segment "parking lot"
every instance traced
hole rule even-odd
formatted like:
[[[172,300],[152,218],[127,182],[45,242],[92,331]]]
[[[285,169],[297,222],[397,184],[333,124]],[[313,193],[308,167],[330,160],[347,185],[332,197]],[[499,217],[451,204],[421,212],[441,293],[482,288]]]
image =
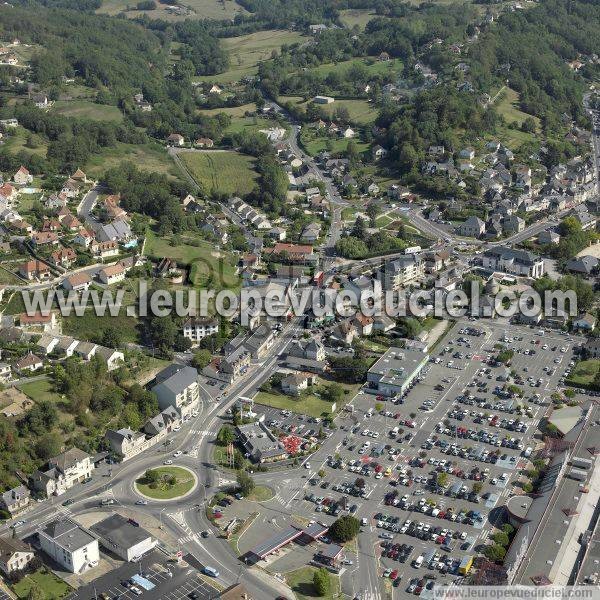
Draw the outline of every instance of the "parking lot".
[[[554,393],[570,363],[577,339],[558,333],[513,326],[507,328],[487,322],[458,323],[441,343],[415,384],[403,398],[386,398],[363,390],[353,401],[355,422],[350,431],[338,431],[339,442],[333,453],[330,445],[311,457],[311,472],[302,497],[302,508],[320,519],[330,520],[346,510],[363,520],[363,536],[371,536],[381,575],[392,579],[398,594],[412,593],[427,596],[433,581],[446,582],[460,578],[468,568],[460,561],[477,553],[493,529],[489,513],[505,502],[522,471],[528,468],[537,443],[533,437]],[[510,353],[509,366],[495,361],[501,351]]]
[[[72,599],[95,600],[105,597],[122,600],[132,600],[141,596],[147,600],[157,600],[161,599],[176,600],[190,599],[207,600],[215,595],[216,591],[199,577],[197,571],[184,563],[180,565],[169,561],[165,555],[158,551],[153,551],[137,563],[126,563],[117,569],[105,575],[98,578],[88,585],[79,589],[68,598]],[[131,576],[140,575],[154,585],[152,590],[141,590],[139,585],[134,586],[130,584]]]

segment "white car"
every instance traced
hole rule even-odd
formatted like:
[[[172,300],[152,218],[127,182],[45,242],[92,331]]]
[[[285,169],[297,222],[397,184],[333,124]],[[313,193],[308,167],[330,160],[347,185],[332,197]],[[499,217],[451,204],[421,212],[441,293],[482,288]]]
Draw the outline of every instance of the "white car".
[[[163,464],[166,465],[172,465],[173,463],[174,462],[170,459],[166,459],[168,460],[165,460]]]
[[[173,455],[173,457],[177,458],[178,457],[182,455],[183,454],[181,450],[176,451]]]
[[[310,462],[306,462],[304,465],[305,470],[306,469],[310,469],[311,467]]]

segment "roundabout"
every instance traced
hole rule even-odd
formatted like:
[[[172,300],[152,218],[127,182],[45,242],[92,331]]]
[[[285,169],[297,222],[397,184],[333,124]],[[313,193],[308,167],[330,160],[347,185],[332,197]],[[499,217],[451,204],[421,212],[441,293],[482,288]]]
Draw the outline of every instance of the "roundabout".
[[[191,469],[181,466],[159,466],[161,467],[152,468],[139,475],[135,480],[134,487],[135,491],[145,499],[156,501],[168,501],[181,499],[192,493],[198,484],[198,479],[195,473]]]

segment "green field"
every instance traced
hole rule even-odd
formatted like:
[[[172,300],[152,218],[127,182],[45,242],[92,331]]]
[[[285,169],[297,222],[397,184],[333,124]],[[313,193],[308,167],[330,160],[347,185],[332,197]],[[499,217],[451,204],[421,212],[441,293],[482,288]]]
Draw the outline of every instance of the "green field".
[[[273,498],[275,495],[274,491],[270,488],[266,486],[262,485],[256,485],[252,492],[246,497],[246,500],[258,502],[267,501]]]
[[[3,147],[11,153],[16,154],[23,151],[33,155],[46,156],[46,153],[48,145],[41,136],[32,135],[32,137],[35,141],[35,146],[30,148],[27,144],[27,141],[31,134],[25,129],[21,127],[8,131],[4,138],[5,143]]]
[[[380,61],[375,57],[369,57],[365,58],[356,58],[336,63],[326,63],[309,69],[313,73],[325,76],[334,71],[341,73],[347,72],[350,67],[356,64],[360,64],[366,67],[368,71],[371,75],[385,75],[396,76],[402,71],[403,65],[401,59],[393,59],[386,61]]]
[[[115,147],[102,149],[98,154],[93,155],[83,168],[87,174],[96,177],[103,175],[105,171],[127,161],[133,162],[139,169],[160,173],[174,177],[178,176],[178,171],[173,161],[164,148],[157,143],[149,143],[142,145],[127,144],[119,142]]]
[[[339,100],[327,105],[320,105],[323,109],[326,115],[332,115],[336,108],[342,106],[346,107],[349,111],[350,119],[353,123],[360,124],[373,123],[378,114],[375,106],[366,100],[356,99]],[[296,96],[281,96],[277,99],[281,102],[289,102],[305,108],[309,101],[304,102],[303,98]]]
[[[369,21],[377,17],[377,15],[370,9],[349,9],[345,10],[341,10],[339,18],[346,28],[353,28],[356,24],[362,31]]]
[[[222,20],[223,19],[231,19],[238,14],[249,14],[243,7],[233,0],[186,0],[180,4],[189,8],[194,12],[190,15],[186,16],[175,15],[167,11],[165,5],[157,2],[157,9],[149,11],[126,10],[133,7],[138,3],[134,0],[104,0],[101,7],[97,12],[114,15],[124,11],[127,17],[134,18],[146,15],[152,19],[159,19],[173,21],[189,18]]]
[[[588,386],[593,382],[596,375],[600,370],[600,360],[594,359],[579,361],[572,370],[567,379],[567,383],[574,386]]]
[[[101,317],[96,315],[92,310],[87,310],[83,316],[79,317],[74,314],[62,318],[62,325],[63,333],[80,340],[92,340],[97,339],[99,332],[109,327],[114,327],[118,330],[124,342],[136,343],[140,341],[140,333],[137,319],[126,315],[123,307],[119,316],[113,317],[109,315],[108,310],[105,316]]]
[[[149,256],[171,258],[182,264],[192,265],[192,272],[190,278],[194,285],[204,287],[210,286],[215,289],[234,288],[239,287],[239,280],[235,272],[234,260],[231,255],[217,250],[208,242],[198,239],[194,239],[194,245],[185,242],[185,235],[178,245],[171,245],[171,238],[157,236],[152,230],[147,231],[144,253]],[[190,235],[189,241],[193,241]]]
[[[169,500],[183,496],[189,492],[194,486],[196,481],[192,472],[187,468],[172,466],[166,466],[152,469],[162,475],[173,475],[178,481],[171,487],[163,486],[159,484],[157,488],[152,488],[149,484],[145,483],[145,479],[143,475],[135,481],[135,485],[138,492],[150,498],[160,500]]]
[[[95,120],[119,122],[123,120],[123,115],[119,109],[115,106],[99,104],[90,101],[82,100],[60,100],[55,102],[52,111],[68,117],[91,119]]]
[[[32,587],[41,591],[45,600],[56,600],[67,597],[72,590],[69,585],[50,572],[41,570],[26,576],[19,582],[11,586],[13,590],[19,599],[26,599],[30,597],[38,597],[37,595],[30,596],[30,591]]]
[[[246,195],[254,188],[257,175],[254,169],[254,158],[232,151],[192,151],[179,153],[179,157],[185,165],[196,182],[208,192],[214,191],[231,195]]]
[[[61,397],[58,393],[54,392],[52,382],[47,379],[42,379],[17,386],[23,393],[36,402],[48,401],[55,405],[63,401]]]
[[[286,581],[298,600],[312,600],[318,597],[328,600],[333,600],[340,597],[339,583],[339,579],[333,575],[330,575],[330,593],[324,596],[319,596],[313,584],[313,576],[316,569],[310,566],[306,566],[286,574]]]
[[[205,116],[213,116],[222,113],[229,115],[233,118],[240,117],[244,117],[245,113],[248,112],[254,113],[256,110],[256,103],[250,103],[239,106],[233,107],[228,107],[209,109],[202,109],[198,110],[198,114]]]
[[[539,128],[539,118],[535,117],[524,112],[519,109],[519,94],[510,88],[504,88],[500,93],[495,103],[495,106],[498,113],[504,117],[508,123],[517,122],[520,126],[526,118],[532,117]]]
[[[222,82],[221,83],[237,81],[248,75],[254,75],[258,72],[257,66],[259,62],[270,59],[274,50],[278,51],[284,45],[289,45],[306,41],[306,37],[299,33],[285,30],[267,30],[232,38],[225,38],[221,40],[223,47],[228,51],[230,58],[230,67],[226,72],[215,75],[204,76],[193,78],[198,81]]]
[[[336,138],[323,135],[319,135],[317,131],[308,129],[303,129],[301,135],[301,142],[307,153],[313,156],[324,150],[329,150],[335,154],[346,152],[349,140],[344,138],[336,137]],[[369,145],[354,138],[354,141],[359,152],[365,152],[369,147]]]
[[[294,412],[314,417],[320,417],[330,415],[331,403],[322,399],[318,395],[320,385],[330,383],[319,378],[317,385],[313,386],[314,392],[305,391],[300,397],[290,396],[277,391],[269,392],[259,391],[254,398],[254,402],[283,410],[290,410]],[[358,385],[340,384],[347,392],[336,408],[337,412],[341,408],[340,404],[345,404],[351,400],[360,386]],[[309,386],[308,390],[312,390]]]

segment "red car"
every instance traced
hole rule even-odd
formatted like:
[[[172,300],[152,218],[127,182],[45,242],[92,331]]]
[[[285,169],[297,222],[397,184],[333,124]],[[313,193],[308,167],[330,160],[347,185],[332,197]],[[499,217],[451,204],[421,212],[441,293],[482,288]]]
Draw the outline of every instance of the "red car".
[[[398,575],[398,570],[393,570],[390,574],[390,579],[395,580]]]

